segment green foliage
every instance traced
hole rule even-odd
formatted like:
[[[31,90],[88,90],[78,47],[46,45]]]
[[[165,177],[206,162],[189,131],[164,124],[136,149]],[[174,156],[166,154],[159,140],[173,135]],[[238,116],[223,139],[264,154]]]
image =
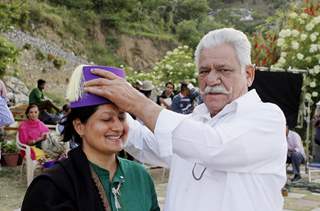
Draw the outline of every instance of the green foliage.
[[[25,1],[22,1],[14,0],[9,3],[5,2],[0,2],[0,31],[4,31],[8,29],[11,26],[17,24],[24,26],[28,20],[28,13],[25,9]]]
[[[55,58],[53,61],[54,67],[58,69],[59,69],[64,65],[66,64],[66,61],[62,58]]]
[[[195,21],[191,20],[184,20],[177,25],[177,34],[178,38],[181,42],[185,43],[193,48],[195,48],[197,44],[201,38],[201,35],[197,29],[197,25]]]
[[[5,73],[5,71],[8,65],[11,63],[15,62],[17,57],[19,53],[18,51],[13,44],[12,44],[3,37],[0,36],[0,77],[2,77]]]
[[[205,16],[206,16],[208,11],[209,11],[209,7],[207,1],[208,0],[179,0],[177,1],[173,1],[176,3],[173,3],[174,9],[173,8],[174,14],[174,21],[176,24],[184,20],[193,20],[200,19]]]
[[[305,93],[305,99],[312,102],[318,102],[320,99],[319,91],[320,87],[320,44],[320,8],[318,7],[315,9],[311,6],[305,3],[302,7],[293,8],[288,17],[288,20],[279,34],[279,39],[277,40],[277,44],[281,51],[280,57],[276,65],[276,66],[281,67],[286,69],[290,68],[305,69],[310,73],[305,77],[303,89]]]
[[[5,143],[1,145],[1,151],[4,153],[15,153],[19,152],[19,150],[16,145],[16,142],[14,141],[6,141]]]
[[[145,72],[134,71],[132,68],[128,67],[125,68],[127,75],[127,79],[130,83],[135,84],[139,80],[141,81],[146,80],[150,80],[156,85],[162,85],[166,82],[169,81],[173,82],[176,87],[182,81],[187,81],[196,84],[196,73],[195,66],[192,55],[193,50],[187,46],[180,46],[172,51],[168,51],[165,56],[163,60],[156,64],[152,71],[147,73]]]
[[[40,61],[41,61],[45,59],[45,56],[40,49],[36,49],[35,58]]]

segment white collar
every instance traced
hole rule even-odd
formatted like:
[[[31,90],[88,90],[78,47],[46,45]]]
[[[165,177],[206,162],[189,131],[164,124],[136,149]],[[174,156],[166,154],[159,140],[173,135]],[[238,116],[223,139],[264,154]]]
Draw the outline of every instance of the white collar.
[[[241,96],[225,106],[221,111],[217,113],[218,114],[213,117],[218,117],[218,118],[227,114],[228,113],[233,112],[246,111],[251,109],[251,107],[257,105],[255,104],[261,102],[261,100],[257,93],[255,89],[252,89],[245,94]],[[211,119],[211,116],[208,109],[204,103],[202,103],[195,108],[192,115],[195,116],[207,119]]]

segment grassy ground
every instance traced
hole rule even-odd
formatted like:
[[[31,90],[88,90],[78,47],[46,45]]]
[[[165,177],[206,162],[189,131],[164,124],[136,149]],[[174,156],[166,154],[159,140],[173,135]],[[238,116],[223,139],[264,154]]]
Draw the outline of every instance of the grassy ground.
[[[2,167],[0,171],[0,211],[14,211],[20,207],[26,190],[26,178],[24,174],[22,178],[20,176],[20,166],[12,168],[6,167]],[[303,179],[300,183],[289,189],[289,195],[285,198],[285,202],[284,211],[320,211],[320,193],[313,193],[308,190],[307,186],[315,186],[319,187],[320,177],[320,173],[315,175],[314,179],[316,183],[307,183],[307,175],[303,173]],[[159,203],[161,208],[163,208],[167,184],[168,174],[167,169],[164,175],[163,169],[159,168],[157,169],[151,169],[150,172],[153,178],[155,183],[158,196]],[[290,178],[293,175],[289,175]]]

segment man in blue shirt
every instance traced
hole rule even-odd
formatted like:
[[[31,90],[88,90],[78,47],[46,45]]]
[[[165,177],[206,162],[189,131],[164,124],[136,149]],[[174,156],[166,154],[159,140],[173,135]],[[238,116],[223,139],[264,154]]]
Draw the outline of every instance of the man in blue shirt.
[[[184,82],[181,82],[181,89],[180,93],[175,96],[174,95],[173,101],[171,106],[171,110],[178,113],[187,114],[192,113],[193,110],[195,106],[194,105],[194,101],[196,97],[200,95],[198,91],[196,91],[192,84],[188,84]]]

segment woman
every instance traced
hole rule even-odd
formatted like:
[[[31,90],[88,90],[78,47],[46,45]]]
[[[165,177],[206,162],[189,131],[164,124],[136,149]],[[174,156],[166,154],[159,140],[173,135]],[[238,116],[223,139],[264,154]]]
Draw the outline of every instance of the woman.
[[[26,144],[32,146],[31,154],[31,158],[34,160],[38,160],[42,158],[44,158],[44,152],[40,149],[41,147],[41,142],[47,139],[47,138],[49,131],[48,127],[41,121],[38,119],[39,115],[39,110],[37,105],[33,104],[32,104],[27,107],[27,108],[25,112],[27,118],[28,119],[21,122],[19,127],[18,129],[19,135],[19,139],[21,143]],[[24,151],[21,151],[22,156],[24,156]]]
[[[122,150],[128,133],[128,126],[126,120],[126,114],[106,99],[86,93],[82,94],[82,82],[90,80],[96,76],[92,75],[90,71],[93,68],[101,68],[107,71],[110,71],[120,76],[124,77],[124,72],[119,69],[106,67],[86,66],[79,66],[74,72],[70,80],[67,92],[67,97],[71,102],[71,111],[68,115],[63,134],[65,141],[73,139],[80,145],[69,152],[67,160],[59,161],[48,173],[41,175],[34,180],[28,189],[23,202],[21,211],[36,210],[41,210],[58,211],[62,210],[91,211],[101,211],[105,210],[114,211],[156,211],[160,210],[158,204],[154,187],[151,177],[141,165],[124,159],[118,158],[117,153]],[[76,90],[71,91],[74,84],[80,84]]]
[[[174,84],[171,82],[167,82],[165,85],[166,89],[163,91],[161,95],[157,96],[157,104],[158,104],[166,108],[166,109],[170,109],[171,107],[172,102],[174,95]]]

